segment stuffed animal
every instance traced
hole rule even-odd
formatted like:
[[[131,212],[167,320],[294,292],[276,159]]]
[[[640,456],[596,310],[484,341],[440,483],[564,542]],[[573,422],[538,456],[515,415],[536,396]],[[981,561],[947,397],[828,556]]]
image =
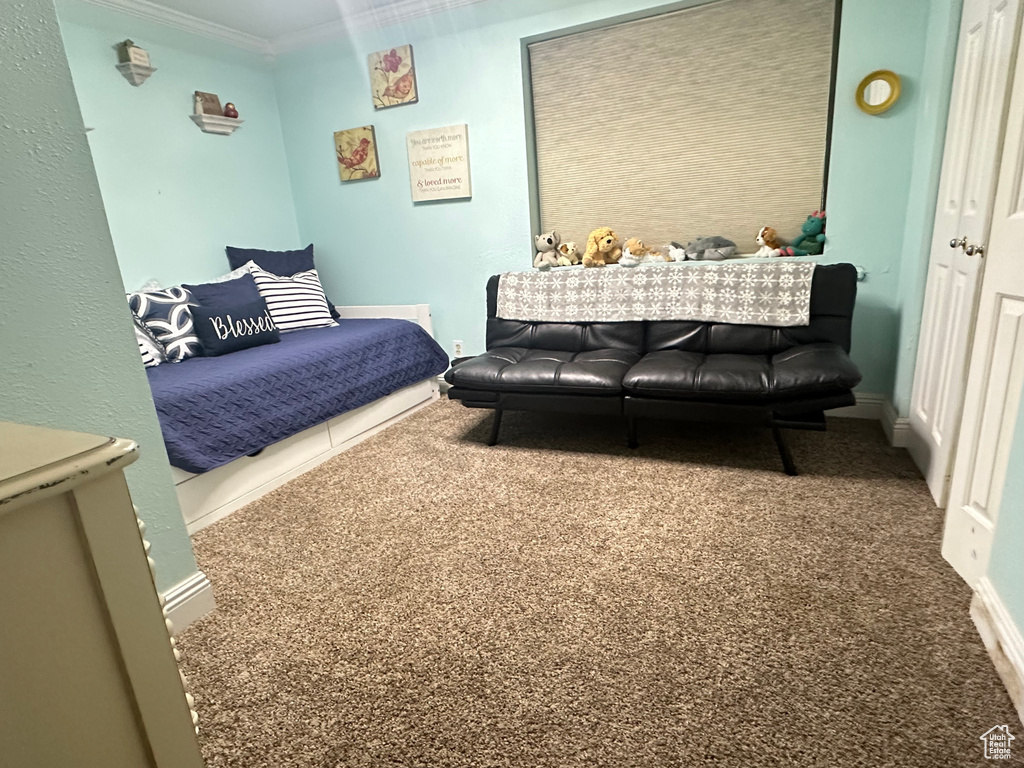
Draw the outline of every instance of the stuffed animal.
[[[724,260],[734,255],[736,248],[736,244],[725,238],[718,236],[698,238],[685,244],[673,240],[667,248],[668,256],[666,260],[673,261],[701,260],[714,261]]]
[[[592,231],[588,237],[587,246],[582,262],[585,267],[602,267],[608,264],[614,264],[618,262],[622,254],[619,237],[611,228],[603,227]]]
[[[533,264],[534,268],[544,269],[548,269],[559,264],[557,249],[560,243],[560,238],[556,231],[551,232],[539,235],[535,237],[535,245],[537,252]]]
[[[736,244],[732,241],[720,236],[713,236],[709,237],[700,237],[688,243],[684,248],[688,260],[699,260],[720,261],[730,257],[735,253]]]
[[[793,256],[822,255],[826,238],[824,233],[826,222],[826,215],[824,211],[816,211],[808,217],[802,226],[800,235],[788,246],[780,247],[778,256]]]
[[[568,241],[560,244],[557,249],[557,261],[559,266],[568,266],[580,264],[580,259],[577,248],[576,243],[572,241]]]
[[[755,241],[760,247],[758,251],[753,255],[756,257],[771,257],[779,255],[782,244],[779,242],[776,230],[771,227],[762,227],[759,231]]]
[[[686,261],[687,257],[684,246],[677,242],[673,241],[667,246],[668,254],[668,259],[671,261]]]
[[[637,238],[629,238],[623,247],[622,251],[622,255],[618,262],[621,266],[634,266],[644,263],[663,263],[674,260],[656,249],[649,248],[643,241]]]

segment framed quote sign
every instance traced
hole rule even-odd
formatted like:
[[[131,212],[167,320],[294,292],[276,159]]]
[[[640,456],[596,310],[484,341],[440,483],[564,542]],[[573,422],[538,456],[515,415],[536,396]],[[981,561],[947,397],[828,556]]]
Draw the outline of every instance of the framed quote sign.
[[[468,125],[463,124],[407,133],[407,142],[412,198],[414,202],[467,198],[472,197],[471,188],[468,143]]]

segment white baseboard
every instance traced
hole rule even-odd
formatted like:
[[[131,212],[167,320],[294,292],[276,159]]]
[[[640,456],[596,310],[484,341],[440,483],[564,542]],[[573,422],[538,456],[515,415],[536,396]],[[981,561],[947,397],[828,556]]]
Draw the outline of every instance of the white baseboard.
[[[891,446],[907,448],[910,430],[910,422],[909,417],[899,416],[892,402],[886,399],[883,404],[881,418],[881,423]]]
[[[162,593],[165,603],[166,614],[172,625],[174,634],[178,634],[195,621],[214,610],[216,606],[211,583],[203,572],[197,570],[194,574]]]
[[[855,392],[856,405],[831,410],[827,412],[827,416],[876,420],[880,422],[890,444],[895,447],[906,447],[909,430],[909,418],[899,416],[891,401],[886,396],[875,393]]]
[[[888,399],[882,394],[855,392],[856,405],[829,410],[826,415],[850,418],[881,420],[883,405]]]
[[[982,577],[976,586],[970,609],[971,616],[1014,705],[1020,720],[1024,725],[1024,637],[993,586],[987,577]]]

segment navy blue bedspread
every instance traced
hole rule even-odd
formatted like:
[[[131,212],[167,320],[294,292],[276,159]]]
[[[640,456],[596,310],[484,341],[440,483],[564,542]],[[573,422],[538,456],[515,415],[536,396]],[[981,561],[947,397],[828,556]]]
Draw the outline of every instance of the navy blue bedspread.
[[[175,364],[166,363],[147,371],[171,465],[190,472],[203,473],[446,370],[449,360],[442,349],[418,324],[396,319],[342,319],[337,327],[302,330],[283,334],[279,343],[251,348],[218,357],[197,357]]]

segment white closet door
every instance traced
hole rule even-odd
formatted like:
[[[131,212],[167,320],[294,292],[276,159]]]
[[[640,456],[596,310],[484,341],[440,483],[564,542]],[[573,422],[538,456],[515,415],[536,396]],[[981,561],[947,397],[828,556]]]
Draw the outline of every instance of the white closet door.
[[[990,223],[1010,70],[1013,66],[1020,0],[966,0],[963,10],[932,243],[921,334],[911,406],[908,449],[927,479],[930,491],[939,507],[945,504],[962,405],[977,294],[983,268],[983,259],[966,254],[967,246],[986,242]]]
[[[979,254],[976,248],[974,258],[984,258],[987,264],[980,297],[977,328],[974,337],[965,402],[951,486],[942,553],[972,587],[986,571],[1007,468],[1009,450],[1024,383],[1024,183],[1024,56],[1018,56],[989,242]]]

